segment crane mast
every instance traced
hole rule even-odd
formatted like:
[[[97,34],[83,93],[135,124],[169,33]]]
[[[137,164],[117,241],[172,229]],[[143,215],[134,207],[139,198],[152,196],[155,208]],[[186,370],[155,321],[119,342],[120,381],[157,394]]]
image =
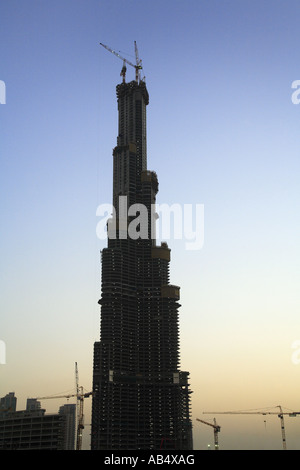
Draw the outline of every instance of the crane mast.
[[[84,415],[83,411],[84,407],[84,398],[86,398],[93,394],[91,393],[93,392],[84,393],[83,390],[83,386],[79,387],[79,379],[77,361],[75,364],[75,375],[76,385],[77,407],[77,429],[76,446],[76,450],[81,450],[82,448],[82,437],[84,426]]]
[[[278,415],[279,418],[281,423],[281,429],[282,437],[283,449],[286,450],[286,439],[285,428],[283,415],[282,408],[281,406],[278,406],[280,413]]]
[[[136,64],[136,74],[137,72],[136,80],[137,78],[139,82],[141,79],[140,72],[142,68],[142,62],[139,58],[139,55],[136,41],[134,41],[135,48]]]

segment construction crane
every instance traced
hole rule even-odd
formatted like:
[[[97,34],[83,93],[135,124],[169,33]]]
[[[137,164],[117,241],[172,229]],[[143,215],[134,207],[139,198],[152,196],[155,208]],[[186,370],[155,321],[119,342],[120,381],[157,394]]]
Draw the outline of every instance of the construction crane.
[[[76,446],[76,450],[81,450],[82,446],[82,435],[84,427],[84,399],[92,395],[92,392],[83,393],[83,387],[79,387],[79,379],[77,361],[75,364],[75,376],[76,386],[77,408],[77,431]]]
[[[83,393],[83,387],[79,387],[78,369],[77,362],[75,364],[75,375],[76,389],[76,393],[71,394],[59,395],[46,396],[42,397],[37,397],[36,400],[55,399],[65,398],[70,399],[68,398],[76,397],[77,401],[76,403],[77,427],[76,446],[76,450],[82,450],[82,435],[84,427],[84,412],[83,414],[84,406],[84,399],[90,397],[93,392],[89,392]]]
[[[214,433],[214,444],[215,450],[219,450],[218,436],[218,432],[219,434],[221,427],[216,424],[216,420],[214,417],[214,424],[210,423],[200,419],[196,418],[196,420],[202,423],[210,426],[213,427]]]
[[[300,412],[292,412],[294,411],[287,412],[283,412],[282,407],[279,405],[273,408],[279,408],[279,412],[265,411],[252,410],[238,411],[216,412],[205,412],[202,414],[245,414],[250,415],[248,414],[270,415],[277,415],[280,420],[281,431],[283,450],[287,450],[286,437],[284,419],[284,415],[290,416],[291,417],[295,417],[295,416],[300,414]]]
[[[54,399],[66,398],[68,399],[74,397],[76,397],[79,402],[79,408],[78,406],[79,411],[77,411],[77,429],[76,446],[76,450],[81,450],[82,446],[82,434],[84,427],[84,426],[83,403],[84,399],[90,397],[92,394],[92,392],[83,393],[83,387],[79,387],[81,391],[79,393],[62,395],[57,395],[40,397],[36,397],[37,400]]]
[[[102,43],[99,44],[102,46],[110,52],[112,53],[122,60],[123,60],[123,66],[120,74],[123,78],[123,83],[125,83],[126,69],[127,71],[125,63],[135,68],[135,79],[138,84],[141,80],[141,76],[140,73],[143,67],[142,66],[142,60],[139,59],[139,56],[136,41],[134,41],[135,48],[136,64],[134,64],[125,58],[120,55],[119,53],[112,49],[108,46]]]

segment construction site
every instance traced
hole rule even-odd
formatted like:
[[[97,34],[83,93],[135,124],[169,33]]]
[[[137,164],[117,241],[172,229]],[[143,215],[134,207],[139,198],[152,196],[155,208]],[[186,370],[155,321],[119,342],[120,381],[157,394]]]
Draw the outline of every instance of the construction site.
[[[83,450],[83,432],[85,427],[84,418],[84,401],[92,396],[92,392],[86,392],[83,387],[79,385],[79,379],[77,362],[75,364],[75,386],[74,393],[28,398],[27,403],[26,410],[16,411],[17,398],[13,392],[2,398],[0,405],[0,450]],[[67,404],[61,406],[58,414],[50,413],[46,413],[45,409],[41,407],[41,403],[48,400],[55,400],[59,403],[62,400],[67,400]],[[71,399],[75,399],[75,404],[68,403]]]
[[[74,386],[71,391],[49,395],[32,396],[27,399],[26,410],[17,410],[15,392],[10,392],[0,400],[0,450],[102,450],[123,451],[145,450],[158,451],[182,451],[242,449],[254,444],[246,423],[255,418],[253,429],[261,438],[261,448],[289,450],[290,422],[299,419],[300,409],[290,410],[281,405],[266,408],[201,411],[192,411],[193,393],[197,392],[197,400],[201,399],[201,390],[197,390],[193,375],[187,370],[181,368],[180,325],[181,294],[179,285],[170,283],[171,250],[166,242],[157,243],[153,226],[152,208],[156,203],[159,186],[157,172],[148,169],[146,110],[149,103],[149,95],[136,42],[134,42],[135,64],[107,45],[99,43],[104,49],[122,61],[121,80],[116,86],[117,128],[116,143],[112,151],[112,201],[114,210],[107,222],[107,244],[99,254],[101,269],[98,306],[100,311],[99,337],[93,342],[91,390],[81,385],[78,365],[75,361]],[[136,214],[140,215],[142,206],[146,208],[148,216],[146,236],[135,238],[128,236]],[[60,403],[58,412],[46,413],[46,405],[50,402]],[[135,79],[126,82],[128,66],[134,69]],[[129,209],[133,207],[137,209],[134,215]],[[115,229],[110,237],[110,227]],[[197,372],[198,365],[192,370]],[[195,335],[198,341],[198,330]]]
[[[90,414],[91,406],[88,407],[88,418],[85,420],[85,402],[87,398],[89,403],[92,397],[92,392],[85,391],[83,387],[79,386],[78,367],[75,363],[75,374],[76,386],[73,393],[28,398],[26,410],[16,411],[16,399],[14,393],[9,393],[6,397],[0,398],[0,450],[91,450],[91,431]],[[220,426],[216,416],[221,420],[225,415],[229,418],[237,416],[261,417],[263,421],[256,421],[258,436],[260,427],[267,428],[267,418],[276,418],[278,422],[275,426],[271,439],[281,443],[281,450],[289,450],[288,441],[288,434],[285,423],[288,418],[296,418],[300,415],[300,411],[285,410],[281,405],[267,409],[230,411],[204,411],[205,419],[197,418],[193,420],[194,433],[199,434],[202,447],[193,450],[228,450],[228,434],[230,434],[231,423],[227,420],[224,426]],[[53,400],[59,403],[68,402],[60,406],[58,413],[47,413],[44,407],[48,400]],[[272,450],[273,445],[262,433],[262,450]],[[161,440],[160,450],[164,449],[165,441]],[[250,439],[245,428],[245,440]],[[242,424],[238,421],[237,428]],[[226,444],[222,444],[222,437]],[[231,449],[235,449],[233,442]]]

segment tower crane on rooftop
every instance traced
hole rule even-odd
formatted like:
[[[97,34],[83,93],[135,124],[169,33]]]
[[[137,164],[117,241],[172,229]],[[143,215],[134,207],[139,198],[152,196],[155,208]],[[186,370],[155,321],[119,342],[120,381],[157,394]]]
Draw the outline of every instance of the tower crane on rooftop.
[[[110,52],[112,53],[122,60],[123,60],[123,66],[120,74],[123,78],[123,83],[125,83],[126,70],[126,64],[127,64],[135,68],[135,79],[137,83],[138,83],[145,78],[141,79],[141,75],[140,73],[143,67],[142,66],[142,61],[139,57],[136,41],[134,41],[135,48],[136,64],[134,64],[127,59],[121,56],[119,53],[112,49],[108,46],[102,43],[99,44],[102,46]]]
[[[281,430],[282,440],[283,450],[287,450],[286,439],[285,427],[284,420],[284,415],[287,415],[291,417],[295,417],[300,414],[300,411],[298,412],[291,411],[287,412],[283,412],[282,408],[279,404],[278,406],[274,407],[279,409],[279,412],[258,410],[233,411],[219,412],[205,412],[202,414],[248,414],[273,415],[277,415],[280,420]]]
[[[219,434],[221,427],[217,425],[215,417],[214,420],[214,424],[210,423],[200,419],[196,418],[196,420],[202,423],[210,426],[213,427],[214,431],[214,444],[215,450],[219,450],[218,436],[218,432]]]

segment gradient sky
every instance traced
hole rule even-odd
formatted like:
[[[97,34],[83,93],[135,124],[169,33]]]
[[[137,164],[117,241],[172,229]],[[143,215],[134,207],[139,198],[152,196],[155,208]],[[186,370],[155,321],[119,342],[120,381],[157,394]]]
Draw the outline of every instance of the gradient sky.
[[[181,287],[181,369],[190,371],[195,449],[204,449],[213,444],[213,431],[194,419],[217,420],[221,426],[220,449],[281,449],[280,423],[276,416],[203,416],[204,411],[263,409],[279,405],[299,412],[300,362],[292,343],[300,340],[300,248],[299,196],[300,155],[299,140],[300,106],[292,102],[292,81],[300,79],[299,58],[299,0],[51,0],[7,0],[0,3],[0,79],[6,84],[6,105],[0,105],[1,138],[0,143],[1,167],[1,309],[0,340],[6,344],[6,364],[0,364],[0,397],[13,390],[18,398],[18,410],[25,407],[27,397],[52,395],[75,389],[74,363],[78,361],[80,384],[88,391],[92,386],[93,342],[99,339],[100,251],[107,244],[96,237],[97,205],[112,202],[112,149],[117,143],[117,105],[115,87],[120,81],[121,61],[100,46],[102,41],[134,62],[134,43],[136,39],[143,63],[150,100],[147,113],[148,168],[157,172],[159,181],[158,203],[204,204],[204,245],[200,251],[186,251],[184,240],[167,240],[172,252],[170,280]],[[300,418],[286,417],[287,444],[289,449],[300,449]],[[49,411],[56,411],[64,401],[45,400],[41,403]],[[90,400],[85,400],[86,423],[90,423]],[[127,68],[128,81],[134,78],[134,69]]]

